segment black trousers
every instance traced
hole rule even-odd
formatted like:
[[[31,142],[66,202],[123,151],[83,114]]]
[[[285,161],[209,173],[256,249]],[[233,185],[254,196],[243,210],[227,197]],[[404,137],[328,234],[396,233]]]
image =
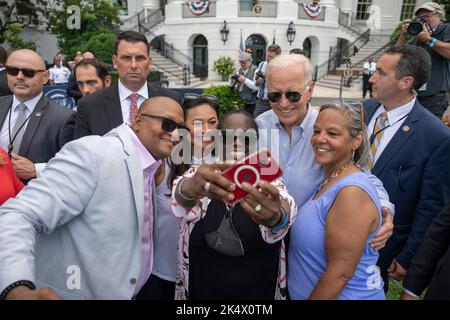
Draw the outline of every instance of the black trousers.
[[[371,76],[372,75],[364,74],[363,75],[363,98],[367,97],[366,96],[367,91],[369,91],[370,96],[372,99],[372,86],[369,80]]]
[[[436,95],[430,96],[420,96],[419,94],[418,98],[419,102],[429,111],[440,119],[442,119],[443,115],[448,107],[449,103],[449,97],[448,93],[441,93]]]
[[[174,300],[175,296],[175,282],[168,281],[160,278],[152,274],[151,275],[140,291],[136,296],[136,300]]]
[[[253,116],[255,118],[261,114],[269,110],[271,110],[271,107],[268,101],[269,100],[264,100],[258,99],[256,105],[255,110]]]
[[[254,103],[247,103],[245,106],[245,111],[246,111],[251,115],[253,116],[255,110],[256,104]]]

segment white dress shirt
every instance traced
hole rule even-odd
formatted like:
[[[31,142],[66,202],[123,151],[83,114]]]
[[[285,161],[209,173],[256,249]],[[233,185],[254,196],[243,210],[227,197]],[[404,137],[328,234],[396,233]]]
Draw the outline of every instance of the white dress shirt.
[[[132,94],[135,93],[139,94],[139,97],[137,103],[139,109],[140,106],[143,102],[144,101],[149,98],[147,82],[136,92],[133,92],[124,86],[119,79],[118,81],[119,95],[123,119],[125,123],[129,124],[130,110],[131,101],[128,97]]]
[[[387,112],[388,120],[388,125],[390,126],[383,130],[382,137],[377,149],[374,159],[374,165],[379,157],[393,137],[397,131],[401,126],[405,120],[407,116],[411,111],[416,101],[416,96],[411,101],[404,105]],[[369,139],[372,133],[375,133],[374,130],[375,123],[378,117],[385,111],[386,111],[383,105],[380,106],[373,115],[368,125],[367,132]]]
[[[9,125],[10,125],[11,131],[15,124],[19,113],[18,106],[21,102],[17,99],[15,95],[13,95],[13,99],[12,106],[8,112],[5,119],[0,132],[0,146],[8,153],[8,145],[10,144],[9,135]],[[26,115],[27,117],[31,115],[42,96],[44,94],[42,93],[37,96],[31,99],[24,102],[26,106]],[[37,178],[45,167],[46,163],[35,163],[36,172]],[[27,122],[22,130],[26,130],[27,124],[28,126],[29,120]],[[9,122],[10,112],[11,114],[11,119],[10,123]]]
[[[62,66],[58,67],[56,65],[49,69],[50,75],[49,77],[51,81],[52,80],[55,85],[60,84],[67,84],[70,76],[70,70],[66,67]]]

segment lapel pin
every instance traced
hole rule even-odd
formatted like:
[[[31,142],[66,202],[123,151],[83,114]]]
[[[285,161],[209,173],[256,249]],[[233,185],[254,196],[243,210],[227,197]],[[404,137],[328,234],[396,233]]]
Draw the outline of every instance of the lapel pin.
[[[410,127],[406,125],[405,126],[404,125],[402,129],[404,132],[408,132],[410,128],[408,128]]]
[[[42,112],[36,112],[35,115],[36,117],[40,117],[42,114]]]

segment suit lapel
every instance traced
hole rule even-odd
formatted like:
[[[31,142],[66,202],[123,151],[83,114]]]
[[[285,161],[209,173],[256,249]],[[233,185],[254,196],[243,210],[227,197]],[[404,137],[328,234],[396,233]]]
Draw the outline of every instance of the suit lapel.
[[[136,205],[137,211],[138,222],[140,235],[142,234],[144,218],[144,185],[143,170],[140,164],[140,160],[138,154],[135,152],[133,144],[127,128],[125,123],[117,128],[117,131],[120,139],[122,140],[126,157],[125,159],[130,178],[134,200]]]
[[[401,153],[401,148],[403,147],[407,140],[411,138],[414,134],[417,126],[416,122],[420,120],[420,107],[418,104],[417,99],[415,104],[409,115],[401,125],[386,147],[383,151],[372,169],[372,173],[377,176],[378,176],[385,167],[397,154]]]
[[[106,117],[109,123],[109,128],[114,128],[118,126],[124,122],[122,114],[118,85],[116,84],[111,87],[105,95],[105,99],[104,108]]]
[[[5,103],[0,106],[0,124],[3,125],[7,119],[8,112],[11,108],[12,103],[13,99],[13,96],[11,96],[5,99]],[[1,125],[0,128],[1,130]]]
[[[40,123],[40,122],[48,108],[48,103],[47,98],[43,95],[36,105],[29,119],[20,145],[19,152],[20,155],[27,155],[29,149],[31,145],[32,140]]]

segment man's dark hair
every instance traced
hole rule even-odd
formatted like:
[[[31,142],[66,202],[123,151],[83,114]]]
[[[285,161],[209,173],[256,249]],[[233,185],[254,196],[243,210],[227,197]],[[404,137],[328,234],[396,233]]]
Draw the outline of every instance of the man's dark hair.
[[[76,75],[76,70],[81,66],[85,67],[90,65],[94,67],[95,67],[97,76],[101,79],[104,84],[105,77],[109,76],[109,72],[107,67],[105,63],[101,60],[97,58],[92,58],[94,59],[83,59],[76,65],[75,69],[75,73]]]
[[[7,60],[8,54],[6,50],[6,49],[1,46],[0,47],[0,65],[4,66]]]
[[[275,52],[278,55],[282,54],[281,53],[281,48],[280,46],[276,44],[273,44],[269,46],[267,50],[271,52]]]
[[[406,76],[410,76],[413,77],[413,87],[416,91],[425,83],[429,80],[431,72],[431,60],[430,56],[425,49],[421,48],[422,47],[407,44],[403,44],[405,45],[394,46],[388,49],[385,54],[400,54],[400,58],[396,70],[396,78],[399,80]]]
[[[147,53],[149,53],[150,47],[150,46],[147,39],[144,34],[133,31],[125,31],[121,33],[120,33],[117,38],[115,44],[115,52],[117,55],[118,47],[118,46],[121,41],[125,41],[131,43],[135,43],[142,42],[146,45],[147,49]]]
[[[291,49],[289,52],[289,54],[299,54],[304,55],[304,50],[300,48],[293,48],[295,49]]]

